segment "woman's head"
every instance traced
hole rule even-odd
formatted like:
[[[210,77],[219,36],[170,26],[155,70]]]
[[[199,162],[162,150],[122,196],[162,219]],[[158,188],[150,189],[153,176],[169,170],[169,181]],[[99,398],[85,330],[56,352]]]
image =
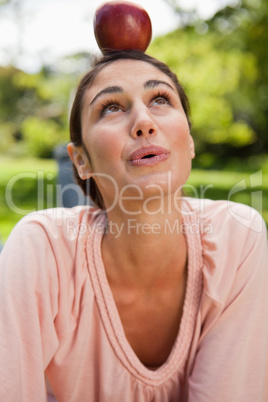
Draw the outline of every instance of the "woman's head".
[[[189,114],[190,114],[188,99],[182,87],[178,81],[176,75],[163,63],[143,53],[135,51],[130,51],[126,52],[116,52],[102,57],[96,60],[92,68],[82,79],[78,87],[71,111],[70,124],[70,137],[73,144],[84,149],[88,159],[91,160],[90,149],[86,149],[84,146],[82,128],[82,111],[85,99],[85,95],[90,88],[94,85],[101,71],[112,63],[122,60],[129,60],[140,61],[148,63],[165,75],[171,80],[179,96],[181,104],[189,125],[190,126]],[[86,195],[89,195],[95,204],[97,204],[100,208],[104,208],[102,196],[93,178],[87,179],[81,178],[75,166],[74,167],[76,179]]]

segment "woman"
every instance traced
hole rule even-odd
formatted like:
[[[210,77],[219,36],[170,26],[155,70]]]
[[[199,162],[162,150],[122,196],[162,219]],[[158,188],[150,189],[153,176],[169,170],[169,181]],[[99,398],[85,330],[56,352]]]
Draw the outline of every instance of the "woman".
[[[1,255],[0,347],[1,351],[1,400],[46,401],[45,375],[48,388],[58,401],[125,401],[130,402],[211,401],[268,401],[267,354],[268,332],[268,299],[267,244],[265,228],[258,213],[246,206],[232,204],[229,208],[226,202],[183,198],[181,191],[189,176],[195,146],[190,133],[189,110],[187,98],[175,75],[162,63],[142,53],[131,51],[105,55],[81,81],[74,102],[70,121],[71,141],[68,147],[80,184],[85,192],[89,191],[98,208],[79,207],[44,211],[31,214],[22,220],[13,231]]]

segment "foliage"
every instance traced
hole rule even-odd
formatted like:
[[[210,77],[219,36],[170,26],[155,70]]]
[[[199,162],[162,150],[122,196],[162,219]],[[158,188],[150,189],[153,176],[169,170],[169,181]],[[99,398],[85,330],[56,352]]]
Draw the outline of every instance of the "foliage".
[[[26,144],[30,154],[35,157],[48,158],[52,156],[54,147],[59,144],[65,136],[59,125],[51,119],[42,120],[32,116],[31,116],[26,118],[22,124],[22,133]]]
[[[58,143],[65,142],[68,138],[68,121],[69,103],[70,95],[74,86],[75,78],[73,75],[66,73],[60,73],[46,67],[36,74],[28,74],[12,67],[0,67],[0,152],[8,153],[12,154],[19,144],[22,155],[26,150],[31,156],[47,157],[51,157],[53,149]]]
[[[243,87],[240,88],[241,97],[236,96],[235,111],[239,111],[239,107],[238,103],[243,99],[243,112],[249,123],[257,133],[258,137],[255,146],[256,151],[268,150],[268,138],[267,134],[268,116],[268,58],[266,49],[264,44],[268,42],[268,34],[267,30],[268,18],[268,5],[266,0],[241,0],[236,9],[228,7],[216,14],[210,22],[211,29],[225,31],[225,36],[229,39],[226,42],[226,49],[231,50],[239,48],[241,52],[251,55],[255,65],[256,75],[252,86],[245,92]]]

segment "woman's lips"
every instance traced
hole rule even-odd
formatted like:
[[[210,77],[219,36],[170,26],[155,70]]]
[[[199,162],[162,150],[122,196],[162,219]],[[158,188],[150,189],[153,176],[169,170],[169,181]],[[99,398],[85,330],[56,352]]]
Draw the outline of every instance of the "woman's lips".
[[[133,165],[138,166],[153,166],[168,159],[170,152],[165,149],[161,147],[157,146],[146,146],[148,147],[143,147],[138,149],[131,154],[129,158],[129,162]]]

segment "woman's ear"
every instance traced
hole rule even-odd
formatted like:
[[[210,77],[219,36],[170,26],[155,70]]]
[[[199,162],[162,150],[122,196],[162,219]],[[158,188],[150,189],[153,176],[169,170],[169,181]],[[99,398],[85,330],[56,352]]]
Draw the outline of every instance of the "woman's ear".
[[[189,138],[190,144],[190,148],[191,156],[192,160],[195,156],[195,147],[193,138],[190,134],[190,140]]]
[[[77,170],[78,173],[81,179],[84,180],[88,179],[92,174],[92,170],[90,164],[86,155],[82,147],[83,146],[77,146],[72,143],[67,144],[67,149],[70,157]]]

